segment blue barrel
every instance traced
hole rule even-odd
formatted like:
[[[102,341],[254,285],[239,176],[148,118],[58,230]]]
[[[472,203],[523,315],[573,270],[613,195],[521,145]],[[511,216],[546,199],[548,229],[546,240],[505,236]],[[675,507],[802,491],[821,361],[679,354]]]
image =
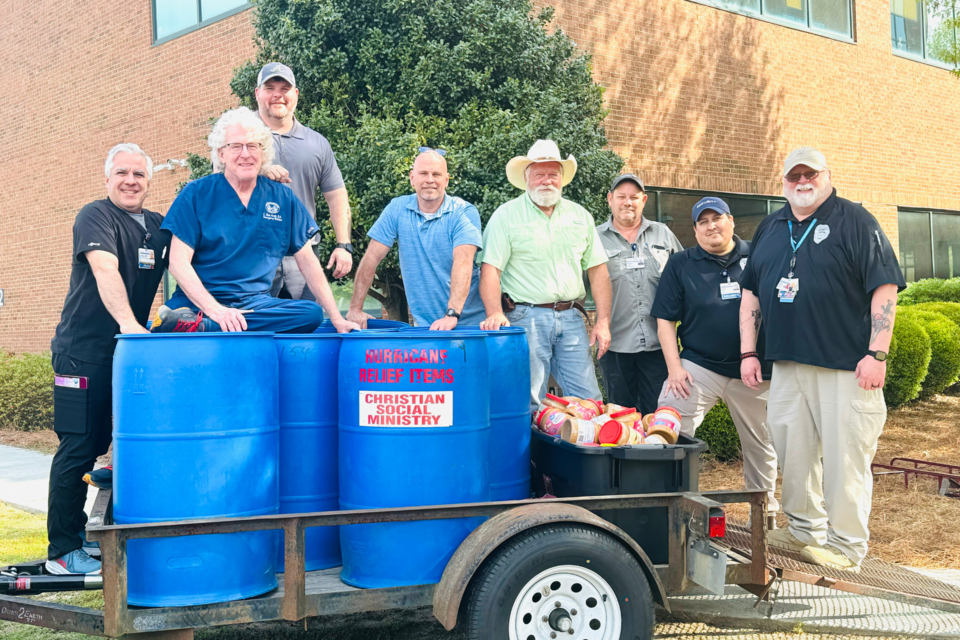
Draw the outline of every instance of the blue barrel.
[[[367,321],[367,329],[370,330],[397,329],[405,329],[410,327],[410,325],[401,321],[385,319],[371,319]],[[329,320],[324,320],[320,327],[321,328],[326,328],[333,329],[333,323]]]
[[[224,517],[238,517],[277,514],[279,509],[278,476],[279,429],[278,410],[278,361],[272,333],[216,333],[119,335],[113,370],[113,409],[114,521],[120,525]],[[128,604],[155,607],[199,605],[254,597],[275,589],[278,531],[252,532],[134,540],[128,541]]]
[[[339,417],[340,509],[384,508],[481,502],[489,500],[489,364],[484,334],[480,332],[411,332],[344,334],[340,356]],[[417,522],[387,523],[343,526],[340,531],[343,560],[342,581],[353,586],[369,588],[438,583],[454,550],[484,518],[468,518]]]
[[[280,458],[279,469],[280,513],[303,513],[338,510],[338,455],[337,410],[338,366],[341,338],[334,330],[321,328],[312,334],[303,335],[279,334],[274,337],[279,363],[279,390]],[[307,572],[341,565],[339,531],[337,527],[310,527],[305,532],[305,564]],[[278,572],[284,572],[284,549],[281,543],[277,562]]]
[[[530,441],[531,437],[529,348],[524,327],[502,327],[498,330],[484,331],[488,351],[490,371],[490,501],[499,501],[525,499],[530,497]],[[465,330],[480,331],[478,326],[458,326],[454,332]],[[412,327],[406,331],[428,331],[428,327]]]

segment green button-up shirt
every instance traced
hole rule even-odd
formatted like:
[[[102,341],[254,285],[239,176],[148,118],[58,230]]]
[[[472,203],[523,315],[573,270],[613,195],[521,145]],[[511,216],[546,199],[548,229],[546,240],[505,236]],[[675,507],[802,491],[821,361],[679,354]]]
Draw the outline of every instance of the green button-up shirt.
[[[607,262],[592,216],[583,206],[561,198],[550,217],[544,213],[524,194],[500,206],[490,219],[483,234],[483,262],[492,265],[501,271],[501,289],[517,302],[540,304],[582,299],[586,294],[582,276],[583,271]]]
[[[661,349],[657,331],[657,321],[650,313],[662,272],[670,255],[683,249],[675,235],[665,224],[651,221],[644,218],[634,244],[629,242],[609,221],[597,227],[605,253],[612,286],[613,297],[610,328],[611,334],[610,350],[619,353],[634,353]]]

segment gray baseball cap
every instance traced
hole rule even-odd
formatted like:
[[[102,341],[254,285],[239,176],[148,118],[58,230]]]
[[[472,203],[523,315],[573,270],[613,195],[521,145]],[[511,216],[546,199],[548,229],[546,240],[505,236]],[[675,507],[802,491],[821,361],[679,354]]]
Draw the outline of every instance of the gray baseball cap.
[[[626,173],[618,176],[614,179],[609,190],[610,192],[614,191],[617,187],[625,181],[630,181],[634,183],[639,187],[641,191],[645,192],[645,186],[639,177],[632,173]]]
[[[262,86],[265,82],[273,78],[278,77],[288,82],[296,89],[296,83],[294,73],[289,67],[281,63],[276,62],[272,62],[263,66],[258,75],[257,84],[258,87]]]

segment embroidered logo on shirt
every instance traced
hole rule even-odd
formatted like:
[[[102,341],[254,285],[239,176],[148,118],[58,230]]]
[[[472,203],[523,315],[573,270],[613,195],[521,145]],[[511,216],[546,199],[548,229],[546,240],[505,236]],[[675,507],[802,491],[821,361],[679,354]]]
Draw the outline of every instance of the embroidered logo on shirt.
[[[101,246],[100,243],[89,242],[88,246]]]
[[[739,263],[740,265],[741,270],[745,269],[746,263],[747,265],[748,258],[742,258]]]
[[[814,233],[814,240],[815,244],[818,244],[828,237],[830,233],[830,229],[828,225],[824,224],[820,224],[816,229]]]
[[[579,225],[581,226],[585,224],[583,220],[578,219],[574,219],[573,222],[575,225]]]
[[[265,212],[263,218],[276,221],[282,221],[282,217],[279,215],[280,207],[277,203],[271,202],[267,202],[265,206]]]

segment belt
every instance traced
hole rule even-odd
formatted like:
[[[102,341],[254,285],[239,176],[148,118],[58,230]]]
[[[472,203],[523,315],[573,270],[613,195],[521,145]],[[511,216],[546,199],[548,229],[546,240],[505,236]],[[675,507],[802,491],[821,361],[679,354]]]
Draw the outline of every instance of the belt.
[[[553,303],[533,304],[534,303],[517,302],[514,304],[552,309],[559,312],[568,310],[572,308],[578,310],[586,319],[587,315],[585,308],[579,301],[558,301]]]

